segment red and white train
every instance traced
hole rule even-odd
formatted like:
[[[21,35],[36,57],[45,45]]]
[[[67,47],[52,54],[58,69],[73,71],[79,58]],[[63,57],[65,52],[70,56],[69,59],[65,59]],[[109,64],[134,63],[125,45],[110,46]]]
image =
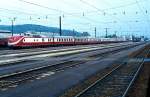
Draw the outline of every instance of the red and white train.
[[[11,32],[6,30],[0,30],[0,46],[7,46],[8,38],[9,37],[11,36]]]
[[[47,37],[36,36],[13,36],[9,38],[8,41],[8,46],[11,47],[18,47],[18,48],[22,47],[20,48],[25,47],[32,47],[47,46],[63,45],[80,45],[93,44],[108,43],[122,42],[126,41],[122,38],[92,38],[80,37],[64,36]]]

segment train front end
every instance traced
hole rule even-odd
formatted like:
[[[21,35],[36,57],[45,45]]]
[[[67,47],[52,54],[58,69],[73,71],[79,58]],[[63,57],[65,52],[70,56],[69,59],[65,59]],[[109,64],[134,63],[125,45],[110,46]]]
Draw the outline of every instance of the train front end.
[[[25,36],[11,36],[13,37],[9,37],[8,40],[8,45],[9,47],[13,47],[14,48],[15,47],[19,47],[22,42],[22,41],[24,37]]]

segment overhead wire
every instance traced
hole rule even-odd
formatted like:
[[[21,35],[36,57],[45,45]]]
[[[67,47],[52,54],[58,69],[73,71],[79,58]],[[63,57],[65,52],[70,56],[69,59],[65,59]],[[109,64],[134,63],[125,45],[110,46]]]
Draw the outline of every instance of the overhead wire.
[[[61,13],[64,12],[64,11],[52,8],[38,4],[36,3],[30,2],[23,0],[19,0],[19,1],[33,5],[43,8],[45,8],[51,10],[56,11]],[[65,11],[65,13],[66,13],[66,12]]]
[[[50,8],[42,5],[31,2],[28,2],[24,0],[19,0],[19,1],[33,5],[43,8],[44,8],[55,11],[60,12],[62,12],[60,13],[64,15],[65,14],[69,15],[74,16],[72,13],[70,13],[57,9]],[[112,23],[110,22],[102,22],[91,19],[85,16],[84,17],[82,16],[83,17],[77,16],[75,16],[80,18],[82,19],[86,19],[84,20],[90,21],[96,23]]]
[[[55,9],[41,5],[36,3],[30,2],[23,0],[19,0],[19,1],[29,4],[34,5],[39,7],[44,8],[58,12],[61,12],[64,16],[64,14],[74,16],[72,13],[70,13],[57,9]],[[91,21],[95,23],[95,22],[99,23],[101,22],[90,19],[86,17],[82,18],[84,17],[75,16],[77,17],[88,20],[89,21]],[[102,21],[101,23],[103,23]]]
[[[120,5],[117,6],[104,9],[103,8],[104,11],[109,10],[117,9],[127,7],[132,6],[137,4],[137,2],[131,2],[131,3]],[[145,1],[139,1],[142,2],[147,2]],[[103,1],[107,2],[105,0]]]
[[[5,8],[0,8],[1,10],[5,10],[10,12],[23,14],[30,15],[38,15],[40,14],[29,13],[16,10],[9,9]]]
[[[95,6],[89,3],[84,0],[80,0],[81,2],[97,10],[98,12],[105,13],[105,11],[99,8],[98,8]],[[119,19],[121,18],[118,18],[115,16],[111,14],[107,14],[114,17],[118,20],[122,22],[122,20]],[[131,26],[128,22],[128,26],[131,27]],[[123,22],[124,22],[125,21],[123,21]]]
[[[30,4],[44,8],[51,10],[57,11],[62,13],[62,11],[64,15],[64,13],[68,15],[72,15],[73,16],[71,13],[65,12],[61,10],[51,8],[41,5],[31,2],[28,2],[24,0],[18,0],[29,4]],[[82,0],[79,0],[84,3],[85,3],[90,6],[94,8],[99,11],[104,12],[104,10],[102,10],[86,2]],[[87,17],[85,17],[85,15],[83,19],[87,19],[85,20],[91,21],[95,23],[101,23],[98,21],[96,21]],[[120,7],[123,7],[128,6],[126,5],[122,6],[118,6]],[[131,26],[128,22],[129,29]],[[129,4],[127,5],[131,5],[134,3],[130,4]],[[116,18],[119,20],[121,19]],[[103,23],[105,22],[100,22]],[[82,18],[81,16],[80,18]]]
[[[147,21],[147,22],[150,27],[150,21],[148,16],[146,15],[145,14],[145,13],[142,8],[138,0],[136,0],[137,4],[138,8],[139,6],[139,10],[140,10]]]
[[[80,0],[81,2],[84,1],[83,3],[85,3],[91,7],[95,8],[96,9],[101,12],[105,12],[105,11],[100,9],[95,6],[90,4],[87,2],[83,0]],[[132,27],[130,23],[125,21],[123,21],[126,25],[127,23],[130,30]],[[136,20],[135,22],[138,23],[136,22],[140,22]],[[135,3],[134,4],[134,5],[138,3],[137,2]],[[109,14],[109,15],[113,16],[110,14]],[[121,21],[122,20],[118,19],[119,20]],[[120,5],[120,7],[121,7],[121,6]]]
[[[44,8],[58,12],[61,14],[69,15],[74,16],[73,13],[69,13],[58,9],[50,8],[49,7],[38,4],[32,2],[28,2],[24,0],[18,0],[23,2],[26,3],[31,4],[39,7]],[[116,7],[102,10],[101,11],[98,7],[98,9],[95,7],[98,11],[95,11],[93,12],[99,12],[99,11],[104,12],[105,12],[105,10],[115,9],[116,8],[120,8],[128,6],[135,5],[135,2],[133,2],[133,3],[120,6],[116,6]],[[83,15],[79,16],[80,18],[85,19],[89,21],[91,21],[95,23],[104,23],[104,22],[100,22],[92,19],[85,16],[81,16]],[[28,13],[30,14],[26,13],[29,15],[33,14],[31,13],[32,14]],[[114,22],[110,22],[108,23],[113,23]],[[85,14],[87,13],[85,12],[84,12]],[[25,12],[24,14],[26,14]],[[81,14],[80,12],[79,14]],[[49,15],[51,15],[50,13]],[[84,0],[82,0],[82,1],[83,1]],[[93,7],[94,7],[94,6],[93,5]],[[91,10],[91,12],[92,12],[92,11]],[[106,22],[107,23],[109,22]]]

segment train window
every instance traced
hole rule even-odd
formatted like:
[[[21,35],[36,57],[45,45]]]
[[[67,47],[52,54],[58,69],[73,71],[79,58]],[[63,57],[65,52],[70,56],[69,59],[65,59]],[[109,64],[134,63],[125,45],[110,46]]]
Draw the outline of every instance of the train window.
[[[36,41],[34,38],[34,43]]]
[[[25,42],[25,38],[23,41]]]

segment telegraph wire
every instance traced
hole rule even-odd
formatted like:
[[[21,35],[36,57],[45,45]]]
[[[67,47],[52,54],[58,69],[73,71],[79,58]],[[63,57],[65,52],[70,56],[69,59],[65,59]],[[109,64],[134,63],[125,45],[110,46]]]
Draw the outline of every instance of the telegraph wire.
[[[70,15],[74,16],[73,15],[72,13],[67,13],[63,11],[56,9],[51,8],[41,5],[30,2],[28,2],[24,0],[18,0],[21,1],[26,2],[26,3],[38,6],[44,8],[55,11],[62,13],[63,13],[64,17],[66,16],[64,14]],[[84,15],[80,16],[80,18],[85,19],[89,21],[91,21],[95,23],[95,22],[99,23],[101,22],[96,21],[85,16],[86,14],[86,12],[84,12]],[[103,11],[103,12],[105,11],[101,10],[96,9],[99,11]],[[95,8],[97,8],[96,6]],[[94,6],[93,5],[93,7],[94,7]],[[81,14],[81,13],[80,12],[80,14]]]
[[[135,5],[138,3],[136,2],[132,2],[127,4],[116,6],[117,7],[112,7],[105,9],[102,10],[104,11],[109,10],[122,8]],[[142,2],[147,2],[145,1],[139,1]]]
[[[62,13],[68,13],[61,10],[56,9],[45,6],[35,3],[26,1],[24,0],[19,0],[19,1],[29,4],[37,6],[43,8],[51,10]]]
[[[18,0],[25,3],[28,3],[28,4],[35,5],[35,6],[41,7],[41,8],[49,9],[49,10],[52,10],[57,12],[63,13],[64,16],[64,12],[66,14],[74,16],[72,14],[61,10],[58,10],[58,9],[53,9],[53,8],[50,8],[39,4],[36,4],[37,3],[29,2],[24,0]],[[87,20],[91,20],[91,21],[95,22],[95,21],[92,20],[90,19],[87,19]],[[84,18],[85,19],[85,18]],[[97,21],[96,22],[97,22]]]
[[[9,9],[5,8],[0,8],[1,10],[5,10],[11,12],[24,14],[29,15],[39,15],[37,14],[29,13],[16,10]]]
[[[105,13],[105,11],[96,7],[97,7],[85,1],[85,0],[80,0],[81,2],[99,11],[99,12]],[[113,15],[109,14],[108,15],[110,15],[114,17],[118,20],[122,21],[122,20],[121,20]],[[128,27],[131,27],[131,25],[128,23]],[[125,22],[123,21],[123,22]]]
[[[148,16],[146,15],[145,14],[145,13],[140,5],[138,0],[136,0],[137,4],[137,5],[145,18],[146,18],[148,23],[150,24],[150,21]],[[147,11],[146,12],[147,14]],[[150,26],[150,25],[149,24],[149,26]]]

